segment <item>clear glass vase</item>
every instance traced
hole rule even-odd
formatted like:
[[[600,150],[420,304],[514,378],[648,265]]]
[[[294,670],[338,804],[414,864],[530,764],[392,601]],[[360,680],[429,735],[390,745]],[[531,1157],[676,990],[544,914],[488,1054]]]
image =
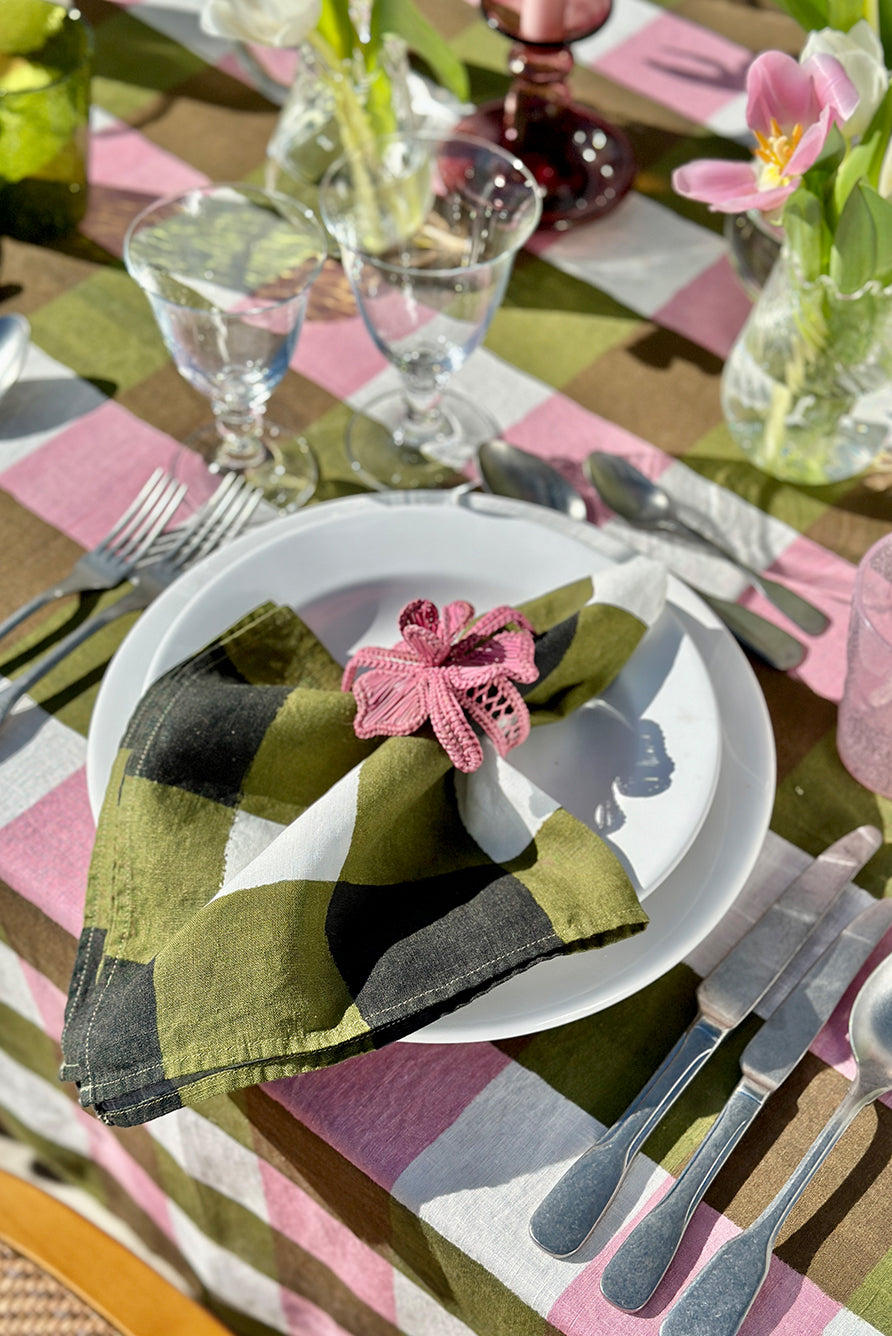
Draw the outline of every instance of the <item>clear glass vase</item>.
[[[366,69],[360,59],[348,60],[333,66],[324,61],[311,45],[300,47],[295,74],[267,150],[265,186],[288,194],[315,210],[318,204],[318,185],[329,165],[347,148],[361,147],[364,138],[414,130],[418,122],[411,95],[409,66],[406,45],[396,37],[388,37],[383,46],[379,62],[373,70]]]
[[[892,421],[892,290],[871,282],[853,294],[843,294],[826,274],[812,282],[801,279],[794,255],[784,246],[727,360],[722,377],[722,409],[733,437],[756,466],[774,477],[806,485],[820,485],[857,476],[889,446]]]

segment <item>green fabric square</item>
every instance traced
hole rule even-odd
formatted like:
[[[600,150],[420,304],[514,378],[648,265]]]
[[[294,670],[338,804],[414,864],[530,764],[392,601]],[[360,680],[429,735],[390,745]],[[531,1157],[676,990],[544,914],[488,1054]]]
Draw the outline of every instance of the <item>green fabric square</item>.
[[[30,317],[34,339],[44,351],[70,368],[80,376],[102,386],[110,395],[130,388],[161,367],[169,358],[146,297],[123,268],[108,267],[97,271],[81,284],[38,309]]]

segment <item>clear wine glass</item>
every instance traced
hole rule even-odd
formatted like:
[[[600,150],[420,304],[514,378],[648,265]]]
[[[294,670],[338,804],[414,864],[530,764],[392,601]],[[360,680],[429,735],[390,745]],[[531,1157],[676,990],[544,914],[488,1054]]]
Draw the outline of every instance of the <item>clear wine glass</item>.
[[[207,185],[156,201],[137,216],[125,235],[124,254],[126,268],[147,294],[165,342],[183,378],[210,400],[215,420],[183,442],[204,457],[213,475],[235,470],[245,476],[279,510],[292,512],[308,500],[318,483],[318,466],[309,445],[299,434],[266,418],[266,402],[287,371],[305,315],[310,287],[328,253],[324,230],[311,212],[292,199],[245,183]]]
[[[353,468],[368,485],[378,488],[451,487],[467,481],[461,470],[474,456],[481,441],[499,433],[497,424],[480,404],[459,394],[447,384],[482,342],[505,292],[515,255],[539,224],[541,194],[532,174],[513,154],[485,140],[464,134],[419,131],[375,141],[363,154],[344,154],[325,174],[318,194],[323,219],[336,242],[361,316],[376,346],[399,372],[401,385],[369,401],[348,425],[347,450]]]
[[[460,122],[458,128],[505,145],[518,155],[535,175],[544,192],[542,226],[558,230],[608,214],[624,198],[633,183],[636,169],[633,151],[627,136],[590,107],[573,100],[568,83],[574,66],[573,44],[596,33],[611,16],[612,0],[480,0],[486,24],[513,40],[507,61],[512,80],[506,98],[483,104]]]

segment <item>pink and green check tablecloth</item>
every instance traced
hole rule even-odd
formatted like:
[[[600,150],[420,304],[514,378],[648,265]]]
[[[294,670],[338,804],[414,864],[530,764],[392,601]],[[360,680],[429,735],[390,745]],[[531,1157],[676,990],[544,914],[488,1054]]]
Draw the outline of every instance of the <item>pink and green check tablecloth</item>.
[[[647,1144],[606,1223],[576,1260],[555,1262],[527,1237],[528,1216],[564,1166],[623,1109],[693,1015],[695,983],[751,919],[829,840],[865,821],[892,833],[892,808],[842,770],[833,743],[855,562],[892,521],[891,473],[811,491],[776,483],[748,466],[722,424],[717,385],[723,359],[748,310],[717,219],[671,195],[671,167],[703,152],[735,152],[743,134],[743,78],[752,51],[773,45],[798,50],[799,31],[772,9],[718,0],[687,0],[666,9],[645,0],[618,0],[608,25],[578,48],[577,90],[630,133],[640,168],[633,193],[609,219],[559,234],[539,234],[521,258],[485,346],[462,373],[466,391],[484,397],[510,440],[548,457],[584,489],[592,519],[630,540],[584,485],[580,463],[594,446],[626,454],[735,539],[742,556],[811,596],[833,619],[798,671],[785,676],[754,665],[769,705],[778,757],[778,791],[769,836],[734,910],[688,958],[635,996],[587,1019],[505,1042],[458,1045],[393,1044],[326,1069],[222,1094],[133,1128],[109,1128],[79,1106],[73,1084],[58,1081],[63,1010],[82,921],[94,829],[85,782],[86,734],[102,671],[128,626],[109,628],[46,678],[0,732],[0,1122],[65,1178],[88,1186],[186,1279],[237,1333],[315,1336],[545,1336],[651,1336],[685,1277],[764,1207],[841,1096],[851,1073],[843,1005],[711,1186],[665,1285],[641,1315],[621,1315],[601,1298],[597,1280],[617,1241],[680,1169],[738,1078],[737,1057],[760,1020],[755,1017],[719,1051]],[[35,336],[23,379],[0,406],[0,617],[58,577],[103,534],[145,477],[207,412],[172,367],[145,301],[120,264],[125,226],[150,197],[210,179],[258,179],[277,110],[249,86],[229,49],[199,33],[196,0],[84,0],[97,35],[90,209],[77,238],[42,249],[2,239],[0,312],[25,312]],[[892,1336],[892,1111],[887,1100],[859,1117],[784,1230],[745,1336]],[[342,447],[344,422],[389,380],[332,261],[317,286],[296,356],[275,401],[307,430],[323,465],[322,500],[354,490]],[[470,65],[475,98],[504,89],[506,45],[463,0],[429,0],[428,11]],[[0,645],[0,673],[12,677],[96,600],[51,607]],[[674,568],[776,617],[727,567],[672,550]],[[849,892],[853,906],[887,892],[892,859],[889,839]],[[663,558],[666,545],[634,538],[634,546]]]

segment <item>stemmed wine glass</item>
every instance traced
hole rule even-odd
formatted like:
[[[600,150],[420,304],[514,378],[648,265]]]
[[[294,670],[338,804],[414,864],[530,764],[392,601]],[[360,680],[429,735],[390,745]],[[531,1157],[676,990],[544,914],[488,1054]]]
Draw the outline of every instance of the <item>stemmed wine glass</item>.
[[[365,153],[345,153],[325,174],[318,193],[322,217],[336,242],[361,316],[375,344],[400,374],[401,386],[374,398],[349,423],[346,447],[354,469],[366,483],[376,488],[449,487],[468,481],[459,470],[474,457],[481,441],[499,433],[486,409],[446,385],[483,340],[505,291],[515,255],[539,224],[541,195],[532,174],[513,154],[485,140],[451,132],[420,131],[376,141]]]
[[[459,123],[458,129],[489,138],[515,152],[534,173],[544,192],[542,226],[558,229],[608,214],[629,191],[635,176],[634,155],[628,138],[590,107],[573,101],[567,84],[575,62],[571,45],[599,30],[610,16],[613,0],[482,0],[482,11],[489,26],[513,39],[507,63],[513,80],[505,98],[482,105]]]
[[[237,471],[262,490],[265,498],[279,510],[293,511],[310,499],[319,478],[316,460],[306,441],[291,430],[268,420],[265,413],[267,399],[286,373],[306,311],[310,286],[322,267],[327,251],[325,232],[314,215],[295,200],[240,182],[199,187],[156,201],[140,213],[128,229],[124,246],[125,267],[146,292],[166,345],[185,380],[210,399],[215,421],[190,436],[185,444],[203,456],[213,474]]]

